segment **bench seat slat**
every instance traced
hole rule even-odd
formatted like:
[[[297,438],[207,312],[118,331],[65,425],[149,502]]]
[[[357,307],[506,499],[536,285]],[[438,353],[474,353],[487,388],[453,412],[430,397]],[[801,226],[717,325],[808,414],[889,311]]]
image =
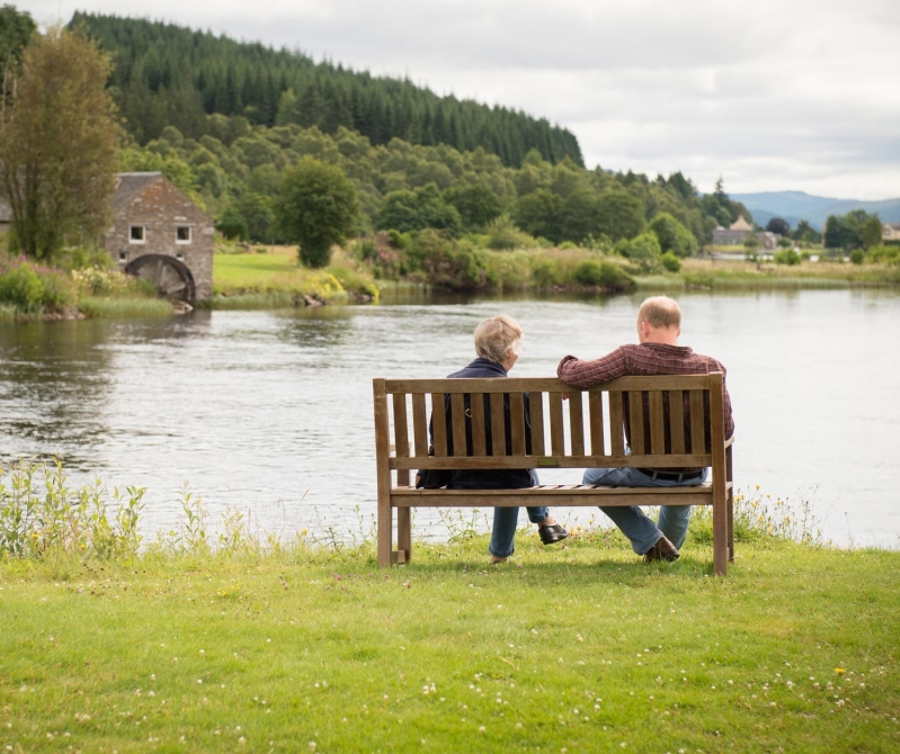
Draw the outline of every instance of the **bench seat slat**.
[[[585,485],[559,486],[553,485],[511,490],[419,490],[412,488],[396,488],[392,494],[392,506],[399,507],[514,507],[544,503],[556,506],[581,506],[585,505],[634,506],[667,504],[684,505],[713,505],[713,492],[711,482],[692,487],[641,488],[603,487]],[[726,489],[731,490],[730,482]]]

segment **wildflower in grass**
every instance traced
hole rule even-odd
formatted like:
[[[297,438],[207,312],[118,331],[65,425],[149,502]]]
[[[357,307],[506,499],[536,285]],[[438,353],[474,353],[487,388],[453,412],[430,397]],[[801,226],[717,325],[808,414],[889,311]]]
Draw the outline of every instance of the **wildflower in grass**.
[[[835,667],[834,672],[838,675],[842,675],[846,672],[844,668],[842,667]]]

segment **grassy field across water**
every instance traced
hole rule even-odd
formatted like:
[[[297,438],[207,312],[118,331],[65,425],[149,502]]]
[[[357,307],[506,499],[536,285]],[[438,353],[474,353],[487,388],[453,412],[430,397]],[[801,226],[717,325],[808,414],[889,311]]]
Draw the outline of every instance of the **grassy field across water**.
[[[453,545],[418,544],[413,564],[378,571],[370,541],[351,549],[297,543],[265,552],[251,546],[224,552],[159,552],[108,561],[67,556],[42,560],[0,560],[0,752],[510,752],[894,752],[900,749],[900,611],[897,600],[900,552],[880,550],[840,550],[771,537],[742,542],[727,578],[711,577],[711,549],[701,528],[675,564],[643,565],[617,535],[604,530],[576,532],[562,547],[542,548],[533,530],[520,532],[514,563],[487,567],[484,536],[463,537]]]

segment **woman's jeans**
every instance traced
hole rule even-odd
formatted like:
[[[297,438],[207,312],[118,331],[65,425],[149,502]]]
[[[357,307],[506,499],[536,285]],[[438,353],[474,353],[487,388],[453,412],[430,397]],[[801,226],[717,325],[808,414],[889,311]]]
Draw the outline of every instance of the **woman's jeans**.
[[[610,518],[630,541],[634,552],[641,555],[649,551],[663,535],[670,540],[676,548],[681,549],[687,535],[692,506],[661,506],[657,525],[637,506],[626,507],[600,506],[600,510]],[[582,484],[627,487],[655,487],[694,486],[704,483],[708,474],[708,469],[704,469],[700,477],[695,477],[686,482],[680,482],[673,480],[655,479],[634,468],[617,468],[611,469],[598,468],[585,470]]]
[[[489,546],[489,552],[493,557],[504,558],[511,556],[515,552],[514,539],[518,521],[519,507],[495,507],[494,512],[491,540]],[[543,506],[539,507],[525,507],[530,521],[537,524],[549,517],[550,511],[548,507]],[[539,484],[536,472],[532,471],[535,485]]]

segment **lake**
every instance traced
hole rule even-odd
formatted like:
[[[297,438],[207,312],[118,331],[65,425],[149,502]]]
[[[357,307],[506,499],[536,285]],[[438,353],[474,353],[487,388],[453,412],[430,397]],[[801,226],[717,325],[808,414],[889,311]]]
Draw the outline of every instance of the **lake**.
[[[198,312],[164,321],[83,321],[0,325],[0,459],[5,467],[20,457],[61,458],[73,486],[100,478],[108,484],[145,486],[144,534],[173,529],[180,515],[179,492],[186,483],[217,522],[230,507],[245,514],[256,531],[287,536],[306,528],[315,537],[350,539],[370,532],[376,508],[371,378],[445,376],[473,359],[472,330],[482,318],[506,311],[525,327],[525,350],[512,374],[519,376],[550,376],[565,353],[592,359],[623,343],[635,341],[635,313],[642,296],[604,298],[433,300],[360,307],[326,307],[283,312]],[[900,547],[900,508],[892,474],[900,444],[900,351],[895,328],[900,319],[900,295],[893,291],[860,289],[691,294],[678,296],[684,315],[681,342],[726,364],[736,420],[735,476],[738,489],[782,499],[794,507],[807,500],[824,538],[843,546]],[[440,538],[447,529],[431,510],[416,516],[416,533]],[[555,511],[572,524],[587,511]]]

